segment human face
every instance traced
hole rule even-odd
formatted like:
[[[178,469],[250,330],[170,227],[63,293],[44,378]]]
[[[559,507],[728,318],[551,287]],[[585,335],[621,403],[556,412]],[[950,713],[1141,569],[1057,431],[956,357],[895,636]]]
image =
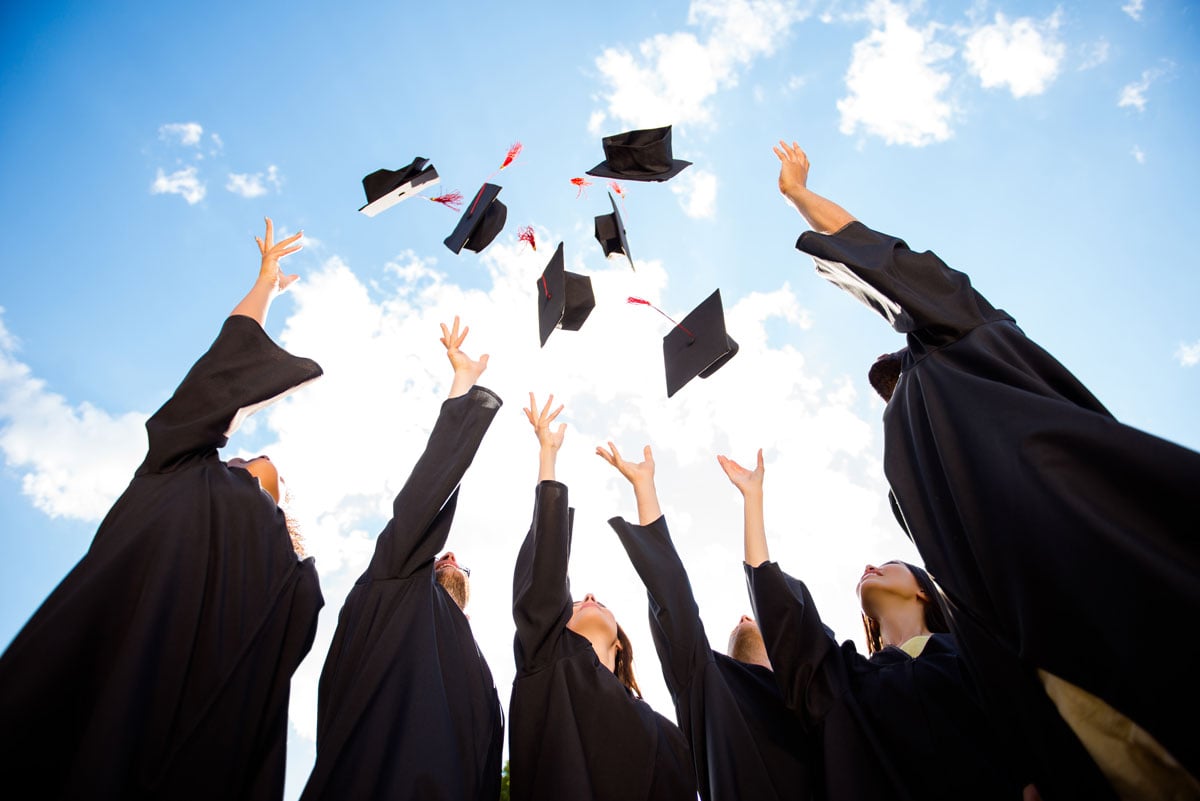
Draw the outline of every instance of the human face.
[[[927,600],[914,575],[902,562],[892,561],[878,566],[867,564],[859,580],[856,590],[864,610],[869,614],[868,606],[873,606],[876,600],[886,596],[908,600]]]
[[[595,632],[603,635],[608,634],[611,640],[615,642],[617,635],[617,625],[615,617],[611,611],[596,599],[595,594],[588,593],[579,601],[574,602],[572,616],[567,625],[569,629],[584,636],[588,636],[588,632]]]
[[[742,615],[738,623],[731,632],[727,649],[727,655],[739,661],[754,664],[760,664],[769,669],[770,665],[766,653],[765,645],[760,628],[754,619],[747,615]]]
[[[460,608],[464,611],[469,601],[469,569],[458,564],[455,554],[451,552],[446,552],[434,562],[435,580],[445,589]]]
[[[272,497],[276,504],[280,504],[281,492],[281,481],[274,465],[266,455],[261,455],[249,460],[237,458],[231,459],[226,463],[229,468],[242,468],[258,479],[261,489],[266,492]]]

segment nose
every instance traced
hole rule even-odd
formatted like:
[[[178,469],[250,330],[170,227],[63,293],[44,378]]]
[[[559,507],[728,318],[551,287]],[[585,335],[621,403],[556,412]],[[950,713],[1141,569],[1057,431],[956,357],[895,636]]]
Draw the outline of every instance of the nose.
[[[593,593],[587,593],[584,597],[584,602],[590,601],[596,604],[597,600]]]
[[[739,625],[746,623],[752,623],[755,621],[750,616],[743,614],[739,621]]]
[[[442,556],[442,560],[450,562],[457,565],[457,561],[454,552],[448,552]]]

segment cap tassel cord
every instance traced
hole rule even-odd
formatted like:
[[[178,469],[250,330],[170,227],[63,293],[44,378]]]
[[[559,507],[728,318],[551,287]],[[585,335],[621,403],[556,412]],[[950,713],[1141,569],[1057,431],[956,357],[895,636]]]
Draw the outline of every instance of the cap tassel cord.
[[[548,289],[548,285],[544,276],[540,278],[547,300],[551,298],[551,294]]]
[[[429,198],[430,202],[440,203],[455,211],[460,211],[464,199],[461,193],[457,191],[455,191],[435,197]]]
[[[526,226],[518,229],[518,240],[520,241],[527,242],[536,253],[536,244],[534,231],[532,226]]]
[[[627,298],[627,303],[631,304],[644,305],[649,306],[682,330],[691,338],[694,343],[695,337],[693,333],[685,327],[680,324],[656,306],[648,301],[637,297],[631,296]]]

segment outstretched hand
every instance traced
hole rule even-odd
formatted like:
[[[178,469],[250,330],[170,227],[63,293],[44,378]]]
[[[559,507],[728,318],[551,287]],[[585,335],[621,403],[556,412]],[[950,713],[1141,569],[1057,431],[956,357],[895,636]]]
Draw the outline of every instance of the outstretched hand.
[[[655,470],[655,465],[650,445],[645,445],[643,452],[643,462],[635,463],[623,459],[614,443],[609,441],[607,450],[602,446],[598,446],[595,452],[611,465],[615,467],[635,488],[640,484],[646,482],[653,483]]]
[[[460,349],[469,331],[469,326],[464,326],[460,332],[460,318],[455,316],[452,329],[448,329],[444,323],[440,324],[442,332],[441,342],[446,348],[448,358],[454,370],[454,376],[449,397],[454,398],[465,394],[478,380],[487,367],[489,358],[488,354],[484,354],[477,360],[473,360]]]
[[[274,240],[273,221],[267,216],[265,220],[266,228],[264,237],[254,237],[261,254],[261,262],[259,280],[268,283],[276,293],[283,292],[300,277],[296,274],[284,274],[279,267],[279,260],[302,249],[303,245],[295,244],[303,237],[303,230],[277,243]]]
[[[530,402],[529,407],[524,409],[527,418],[533,427],[541,448],[545,451],[557,452],[563,442],[567,423],[560,423],[555,431],[550,428],[552,424],[564,407],[561,403],[556,409],[550,411],[554,398],[551,394],[539,413],[535,400],[534,393],[530,392]]]
[[[772,149],[781,162],[781,167],[778,181],[780,192],[795,203],[798,194],[806,189],[810,164],[807,156],[795,141],[790,145],[780,139],[779,146]]]
[[[762,449],[760,448],[757,453],[757,467],[752,471],[747,469],[728,457],[721,455],[717,455],[717,460],[731,482],[745,496],[749,493],[756,493],[761,495],[765,470]]]

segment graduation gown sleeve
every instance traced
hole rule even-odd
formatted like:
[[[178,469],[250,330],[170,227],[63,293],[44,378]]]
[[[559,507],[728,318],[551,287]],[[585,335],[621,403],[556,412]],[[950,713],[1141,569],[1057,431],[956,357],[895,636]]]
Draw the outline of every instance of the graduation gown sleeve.
[[[371,563],[346,598],[322,672],[319,689],[317,759],[302,796],[303,801],[369,798],[490,801],[498,794],[504,726],[493,679],[465,615],[436,580],[433,568],[436,555],[446,543],[456,506],[459,485],[500,406],[500,398],[478,385],[462,396],[444,401],[425,449],[393,503],[393,515],[378,538]]]
[[[771,671],[761,666],[744,664],[710,648],[687,573],[672,542],[664,516],[646,526],[634,525],[618,517],[609,521],[646,587],[649,605],[650,627],[668,689],[676,708],[677,721],[691,748],[701,798],[710,801],[808,799],[812,791],[808,765],[811,749],[798,722],[785,707]]]
[[[537,487],[531,526],[518,554],[514,575],[513,596],[513,613],[516,630],[514,646],[517,672],[535,671],[553,661],[557,657],[556,649],[572,613],[572,601],[567,573],[571,539],[571,511],[568,505],[568,491],[566,486],[556,481],[542,481]]]
[[[39,798],[214,798],[277,799],[282,795],[290,678],[311,645],[322,600],[312,559],[298,560],[292,548],[283,514],[247,471],[227,468],[216,454],[240,416],[321,375],[318,364],[283,352],[249,317],[233,316],[167,402],[148,420],[149,448],[145,461],[102,523],[86,555],[51,594],[0,659],[0,762],[11,786],[36,791]]]

